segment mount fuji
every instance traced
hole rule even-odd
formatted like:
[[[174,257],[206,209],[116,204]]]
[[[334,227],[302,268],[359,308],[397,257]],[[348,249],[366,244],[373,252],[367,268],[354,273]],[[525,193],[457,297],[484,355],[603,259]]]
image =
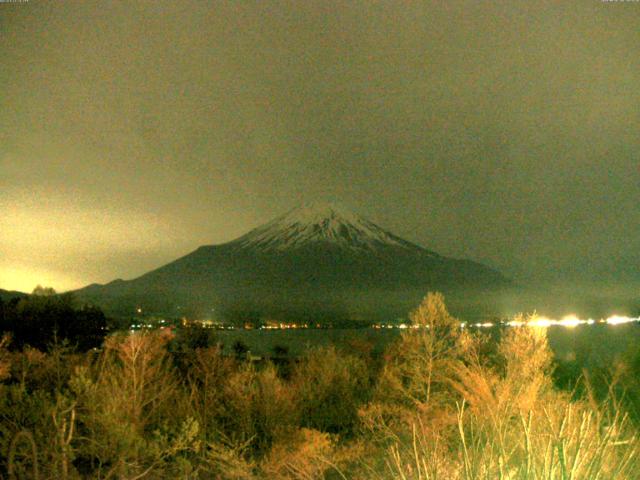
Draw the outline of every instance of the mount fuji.
[[[94,284],[77,291],[76,295],[100,306],[111,315],[131,315],[137,308],[163,315],[191,315],[238,323],[269,319],[323,322],[337,324],[370,323],[405,315],[428,290],[439,290],[454,298],[469,301],[511,283],[498,272],[474,261],[448,258],[398,237],[366,219],[337,205],[321,203],[296,208],[228,243],[201,247],[181,258],[132,280],[117,280],[104,285]]]
[[[295,209],[251,231],[233,242],[244,248],[253,248],[264,251],[280,251],[293,250],[315,245],[322,245],[359,253],[367,252],[374,253],[378,250],[390,247],[398,247],[406,249],[420,248],[384,230],[371,222],[336,205],[327,203],[309,205]]]

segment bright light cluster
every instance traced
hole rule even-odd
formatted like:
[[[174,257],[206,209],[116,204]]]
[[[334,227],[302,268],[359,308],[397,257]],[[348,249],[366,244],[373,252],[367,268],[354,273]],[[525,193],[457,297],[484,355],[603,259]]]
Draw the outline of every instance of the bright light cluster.
[[[521,319],[524,317],[517,317],[511,320],[505,320],[497,322],[480,322],[476,323],[460,322],[460,328],[491,328],[499,326],[517,327],[526,326],[544,328],[555,326],[559,326],[567,328],[574,328],[581,325],[605,324],[610,325],[616,325],[635,322],[640,322],[640,317],[633,317],[613,315],[605,319],[595,320],[591,318],[587,319],[580,319],[576,314],[572,314],[564,316],[560,319],[553,319],[543,316],[534,316],[528,320]],[[429,325],[422,325],[402,323],[398,324],[374,324],[371,328],[380,329],[410,329],[429,328]]]
[[[607,324],[614,325],[622,324],[626,323],[635,322],[640,322],[640,317],[633,318],[631,317],[621,316],[615,315],[609,317],[605,320]]]
[[[521,320],[512,320],[504,323],[505,325],[515,327],[524,326],[528,326],[545,328],[553,326],[562,326],[568,328],[573,328],[580,325],[591,325],[597,322],[591,318],[587,319],[581,319],[574,315],[568,315],[560,319],[551,319],[542,316],[536,317],[526,322]],[[635,322],[640,322],[640,317],[630,317],[616,315],[600,320],[597,323],[613,325]],[[480,324],[476,324],[476,326],[485,326]]]

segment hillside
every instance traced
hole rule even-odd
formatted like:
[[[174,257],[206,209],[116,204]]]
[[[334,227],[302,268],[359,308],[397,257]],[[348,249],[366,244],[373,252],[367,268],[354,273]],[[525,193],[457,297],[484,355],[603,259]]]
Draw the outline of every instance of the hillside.
[[[79,296],[96,303],[112,314],[129,314],[139,308],[167,315],[189,314],[237,321],[254,320],[259,317],[292,318],[310,320],[366,321],[406,314],[428,290],[440,290],[452,295],[470,298],[485,291],[506,286],[510,283],[499,272],[476,262],[445,257],[400,238],[363,218],[333,205],[322,204],[295,209],[267,223],[228,243],[201,247],[185,256],[133,280],[117,280],[105,285],[92,285],[76,292]]]
[[[0,289],[0,300],[4,302],[8,301],[13,298],[27,297],[26,293],[15,291],[11,291]]]

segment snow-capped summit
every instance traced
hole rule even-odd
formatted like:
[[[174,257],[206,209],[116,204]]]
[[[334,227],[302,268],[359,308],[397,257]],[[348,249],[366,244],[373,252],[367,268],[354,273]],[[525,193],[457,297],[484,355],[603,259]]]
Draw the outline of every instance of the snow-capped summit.
[[[323,322],[328,321],[333,324],[352,325],[354,321],[384,321],[404,314],[418,303],[426,291],[462,292],[466,300],[470,289],[485,289],[507,285],[507,280],[498,272],[472,261],[448,258],[402,239],[343,207],[334,204],[318,203],[296,208],[228,243],[202,246],[188,254],[132,280],[110,282],[106,285],[92,285],[77,291],[78,297],[102,307],[110,314],[128,316],[142,305],[145,310],[168,315],[183,315],[186,310],[209,316],[213,310],[225,321],[241,324],[261,318],[298,321]]]
[[[354,250],[374,250],[383,246],[388,246],[406,248],[420,248],[399,238],[364,218],[347,210],[343,207],[332,203],[312,203],[294,209],[262,226],[256,228],[233,242],[243,247],[253,247],[265,251],[279,251],[322,243],[338,246]]]

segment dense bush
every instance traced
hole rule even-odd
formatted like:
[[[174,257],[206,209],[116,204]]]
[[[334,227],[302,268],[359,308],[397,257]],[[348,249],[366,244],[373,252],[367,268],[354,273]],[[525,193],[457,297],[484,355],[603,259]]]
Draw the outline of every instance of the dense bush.
[[[312,349],[299,359],[287,359],[287,368],[230,351],[225,355],[220,345],[196,332],[186,332],[178,338],[163,332],[109,335],[99,352],[75,353],[70,346],[58,345],[44,352],[30,347],[9,351],[7,337],[0,344],[0,473],[3,478],[90,479],[347,479],[611,479],[634,478],[640,465],[636,428],[624,412],[635,390],[620,398],[618,385],[626,382],[637,390],[632,361],[612,375],[600,374],[596,385],[582,378],[571,382],[572,392],[557,389],[552,380],[554,364],[544,330],[528,326],[505,330],[498,343],[466,331],[448,314],[442,296],[431,293],[410,316],[414,325],[379,359],[372,358],[370,349],[361,345],[346,352],[332,347]],[[287,353],[280,351],[277,360],[282,363]]]
[[[35,348],[44,349],[54,344],[67,342],[81,351],[85,351],[101,345],[105,335],[107,323],[104,315],[100,309],[92,306],[76,306],[73,296],[69,294],[57,295],[53,290],[37,287],[32,295],[19,298],[13,298],[4,304],[0,301],[0,332],[10,333],[12,337],[12,346],[17,349],[27,345]]]

